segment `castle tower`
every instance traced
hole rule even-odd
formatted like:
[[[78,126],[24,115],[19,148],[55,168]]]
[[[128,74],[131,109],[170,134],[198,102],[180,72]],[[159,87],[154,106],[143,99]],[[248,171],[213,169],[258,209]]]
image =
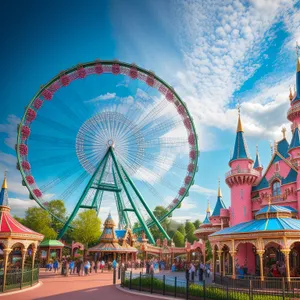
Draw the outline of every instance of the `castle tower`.
[[[259,173],[261,178],[262,175],[263,167],[261,163],[260,157],[258,149],[258,146],[256,146],[256,156],[255,161],[253,167],[253,169],[257,170]]]
[[[238,110],[239,114],[238,117],[238,121],[234,151],[233,155],[229,163],[231,169],[226,175],[226,184],[230,187],[231,191],[230,225],[232,226],[242,222],[250,221],[252,218],[252,211],[251,192],[252,186],[260,175],[259,171],[252,168],[253,162],[249,154],[247,145],[244,136],[244,132],[240,115],[240,111]]]
[[[300,59],[298,56],[298,45],[297,47],[297,55],[296,78],[296,90],[293,96],[294,97],[290,97],[290,108],[287,114],[287,118],[293,123],[291,127],[293,135],[288,151],[290,155],[292,163],[299,168],[300,166],[300,139],[299,135],[300,125]],[[297,179],[297,192],[298,208],[298,212],[300,212],[300,175],[298,172]]]

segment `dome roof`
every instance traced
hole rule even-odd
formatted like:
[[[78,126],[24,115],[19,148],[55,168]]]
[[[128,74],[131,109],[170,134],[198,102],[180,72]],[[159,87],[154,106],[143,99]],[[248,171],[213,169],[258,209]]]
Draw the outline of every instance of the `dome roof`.
[[[272,205],[267,205],[259,210],[255,215],[256,216],[263,215],[267,213],[286,213],[290,214],[292,213],[292,209],[284,206]]]

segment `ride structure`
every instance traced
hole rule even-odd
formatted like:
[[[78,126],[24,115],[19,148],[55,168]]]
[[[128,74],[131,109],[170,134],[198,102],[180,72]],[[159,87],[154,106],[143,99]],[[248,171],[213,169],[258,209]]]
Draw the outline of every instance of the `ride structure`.
[[[21,172],[23,183],[28,189],[32,198],[55,218],[60,219],[46,207],[50,197],[58,196],[68,204],[69,209],[73,206],[73,210],[67,221],[59,220],[65,223],[57,238],[62,237],[76,216],[80,209],[95,209],[97,213],[101,213],[105,200],[111,209],[114,200],[120,228],[133,227],[135,232],[145,232],[150,242],[155,243],[149,228],[155,224],[167,239],[170,239],[160,223],[176,209],[188,194],[197,170],[198,149],[196,132],[193,120],[185,104],[171,87],[153,73],[135,65],[121,62],[116,61],[97,61],[79,65],[60,73],[42,87],[30,102],[18,127],[18,136],[16,148],[18,161],[17,167]],[[153,212],[154,206],[165,204],[165,214],[157,218]],[[97,76],[105,74],[104,84],[99,84]],[[72,196],[74,204],[67,203]],[[121,77],[124,81],[118,82],[116,77]],[[52,156],[55,151],[60,151],[59,155]],[[91,77],[92,87],[86,77]],[[116,93],[111,93],[110,88],[116,89]],[[39,129],[44,134],[38,134]],[[38,172],[41,167],[43,172]]]

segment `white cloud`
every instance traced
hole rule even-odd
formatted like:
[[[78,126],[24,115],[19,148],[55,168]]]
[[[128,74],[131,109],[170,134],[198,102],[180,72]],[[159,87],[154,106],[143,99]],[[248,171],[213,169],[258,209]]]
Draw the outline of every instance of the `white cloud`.
[[[106,94],[100,95],[97,97],[83,102],[88,103],[93,103],[101,101],[114,99],[116,97],[116,93],[111,93],[107,92]]]
[[[213,196],[217,195],[217,191],[215,190],[210,189],[203,187],[200,186],[196,184],[192,186],[191,185],[190,192],[194,192],[208,196]]]
[[[276,36],[271,29],[273,25],[283,18],[293,19],[294,26],[287,26],[291,32],[296,32],[300,25],[298,13],[293,7],[294,1],[283,0],[273,1],[260,1],[256,0],[249,3],[242,1],[217,2],[213,1],[178,1],[176,8],[177,12],[183,19],[180,35],[180,40],[186,68],[176,73],[177,83],[175,88],[186,102],[195,119],[200,142],[200,150],[207,150],[217,146],[212,143],[208,146],[209,139],[201,139],[201,128],[204,126],[209,128],[216,127],[223,130],[236,130],[237,110],[229,107],[233,96],[247,80],[252,77],[268,57],[262,53],[269,47],[270,43]],[[261,86],[256,85],[257,90],[248,95],[247,99],[248,103],[243,103],[242,108],[243,121],[247,134],[258,137],[263,133],[269,137],[274,137],[273,132],[280,132],[279,127],[286,123],[286,115],[282,112],[288,108],[288,85],[292,83],[290,79],[291,74],[279,74],[278,78],[264,78]],[[276,124],[270,114],[281,114]],[[213,133],[209,133],[213,139]]]
[[[24,217],[25,215],[25,211],[30,207],[34,207],[38,206],[36,202],[33,200],[28,200],[30,199],[24,200],[17,198],[9,198],[9,205],[11,209],[11,213],[12,215],[16,215],[19,217]]]
[[[13,149],[14,149],[16,143],[17,137],[17,126],[20,122],[20,120],[17,116],[10,114],[12,115],[8,115],[6,124],[0,124],[0,132],[4,133],[8,136],[4,139],[4,143],[9,147]]]

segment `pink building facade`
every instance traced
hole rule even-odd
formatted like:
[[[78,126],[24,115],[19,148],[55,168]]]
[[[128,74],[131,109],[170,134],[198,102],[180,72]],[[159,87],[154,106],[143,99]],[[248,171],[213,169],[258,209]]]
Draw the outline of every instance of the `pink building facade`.
[[[201,239],[209,239],[213,249],[213,272],[234,277],[248,274],[260,276],[263,281],[266,276],[280,275],[289,278],[293,276],[300,276],[300,143],[300,59],[297,58],[296,90],[289,95],[290,107],[287,113],[287,119],[291,122],[292,138],[289,142],[286,137],[286,129],[282,128],[282,139],[274,144],[272,157],[266,168],[262,166],[258,150],[254,160],[250,156],[242,123],[239,112],[234,151],[229,163],[230,170],[226,173],[225,180],[231,192],[230,207],[226,208],[219,190],[217,203],[212,215],[208,212],[205,220],[194,233]]]

